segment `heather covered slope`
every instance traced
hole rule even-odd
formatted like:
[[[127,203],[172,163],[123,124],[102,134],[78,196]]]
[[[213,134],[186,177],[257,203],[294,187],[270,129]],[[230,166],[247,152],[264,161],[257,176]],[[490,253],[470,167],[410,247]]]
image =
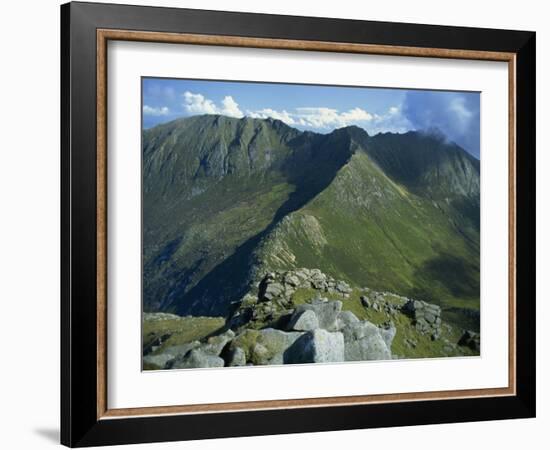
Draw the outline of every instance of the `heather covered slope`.
[[[228,316],[246,292],[268,271],[311,267],[351,284],[426,300],[444,306],[454,321],[467,320],[461,309],[479,310],[479,162],[458,147],[436,134],[417,133],[369,135],[358,127],[344,128],[325,135],[295,130],[276,120],[238,119],[209,115],[177,120],[145,131],[143,137],[143,252],[144,310],[197,315]]]

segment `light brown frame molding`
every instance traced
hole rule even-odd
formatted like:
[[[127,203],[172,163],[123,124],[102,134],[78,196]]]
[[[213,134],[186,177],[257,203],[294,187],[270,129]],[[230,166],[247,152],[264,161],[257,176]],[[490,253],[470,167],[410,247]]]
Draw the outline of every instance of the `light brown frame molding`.
[[[516,396],[516,183],[516,53],[378,45],[277,39],[252,38],[232,36],[167,33],[106,29],[97,29],[97,312],[97,419],[110,419],[135,416],[211,413],[277,409],[284,409],[414,401],[507,396]],[[369,54],[401,56],[481,60],[507,62],[509,75],[509,146],[508,150],[509,166],[509,298],[508,387],[499,388],[442,391],[390,394],[240,402],[193,405],[156,406],[137,408],[109,409],[107,402],[107,218],[107,45],[110,40],[258,48]]]

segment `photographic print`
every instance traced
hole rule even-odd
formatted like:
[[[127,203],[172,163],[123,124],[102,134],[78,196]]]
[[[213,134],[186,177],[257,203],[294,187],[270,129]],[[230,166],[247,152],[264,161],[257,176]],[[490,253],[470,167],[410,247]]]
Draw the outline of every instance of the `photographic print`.
[[[480,93],[470,92],[183,79],[143,77],[142,86],[142,369],[157,370],[479,356],[480,350]]]

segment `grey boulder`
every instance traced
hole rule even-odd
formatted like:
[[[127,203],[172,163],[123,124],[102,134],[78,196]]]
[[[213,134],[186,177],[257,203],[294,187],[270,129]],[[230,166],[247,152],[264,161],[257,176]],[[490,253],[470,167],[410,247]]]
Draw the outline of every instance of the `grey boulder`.
[[[143,357],[143,363],[153,365],[158,367],[158,369],[163,369],[166,365],[167,362],[173,359],[174,359],[174,355],[166,354],[162,353],[164,354],[152,355],[148,355]]]
[[[227,358],[227,365],[231,367],[240,366],[245,366],[246,364],[246,355],[244,351],[241,347],[234,347],[229,353],[228,357]]]
[[[391,352],[386,343],[389,336],[384,337],[378,327],[371,323],[366,321],[351,325],[342,329],[345,342],[345,361],[352,361],[381,360],[391,359]]]
[[[342,311],[338,316],[337,321],[337,325],[339,330],[346,327],[356,323],[359,323],[360,321],[354,313],[350,311]]]
[[[265,299],[270,300],[281,295],[285,293],[285,288],[282,284],[278,283],[269,283],[266,287],[262,297]]]
[[[395,326],[392,322],[391,324],[384,328],[380,328],[380,333],[385,343],[387,348],[391,351],[391,347],[392,343],[397,331]]]
[[[285,353],[285,362],[293,364],[302,363],[318,363],[343,362],[345,354],[344,347],[344,335],[340,332],[332,332],[322,329],[317,329],[309,332],[296,341],[292,347]]]
[[[224,367],[224,361],[222,358],[206,353],[200,349],[193,349],[184,356],[183,357],[179,357],[172,361],[169,368],[175,369],[198,368],[205,368]]]
[[[313,302],[300,305],[296,308],[295,313],[296,314],[302,313],[303,311],[310,310],[314,312],[317,317],[320,328],[330,331],[336,331],[338,327],[337,319],[342,309],[342,301],[336,301],[314,300]]]
[[[235,337],[235,333],[231,330],[227,330],[227,331],[219,335],[215,336],[209,338],[205,344],[201,345],[201,350],[206,353],[211,355],[218,356],[229,341],[230,341]]]
[[[255,343],[250,349],[250,361],[256,365],[277,365],[285,363],[285,352],[305,333],[301,332],[286,332],[276,329],[268,328],[259,331]]]
[[[307,309],[305,310],[302,309],[294,312],[291,317],[288,326],[289,330],[302,331],[310,331],[319,328],[319,321],[316,314],[314,310]]]

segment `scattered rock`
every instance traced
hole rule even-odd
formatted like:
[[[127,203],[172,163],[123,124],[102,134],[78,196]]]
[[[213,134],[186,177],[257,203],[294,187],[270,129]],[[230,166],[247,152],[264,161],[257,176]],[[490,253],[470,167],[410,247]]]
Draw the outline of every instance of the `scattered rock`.
[[[281,295],[285,292],[285,289],[283,285],[275,282],[267,284],[265,289],[263,293],[263,299],[270,300]]]
[[[342,281],[338,281],[335,286],[335,290],[344,295],[349,295],[353,291],[352,289],[346,282]]]
[[[296,287],[300,286],[302,284],[302,280],[295,274],[291,273],[293,272],[289,272],[285,275],[284,280],[285,284],[287,284],[291,286]]]
[[[163,369],[166,365],[167,362],[173,359],[174,359],[174,355],[166,354],[162,353],[164,354],[152,355],[148,355],[143,357],[143,363],[146,364],[157,366],[159,370]]]
[[[154,312],[156,313],[143,313],[143,320],[146,321],[156,321],[173,320],[177,320],[181,319],[181,317],[177,315],[168,313],[158,312]]]
[[[401,311],[413,319],[413,324],[418,331],[423,334],[429,334],[432,340],[436,340],[440,338],[441,334],[441,309],[438,305],[432,304],[422,301],[410,299],[401,307]]]
[[[361,303],[365,308],[369,308],[371,307],[371,303],[370,299],[366,296],[365,295],[361,295],[360,298]]]
[[[224,367],[224,360],[218,356],[211,355],[199,349],[194,349],[189,351],[186,355],[175,358],[167,364],[167,368],[174,369],[199,368],[203,368]]]
[[[476,333],[472,331],[465,330],[462,336],[458,342],[458,345],[466,346],[475,351],[478,352],[480,351],[480,337],[479,333]]]
[[[446,345],[443,347],[443,351],[447,354],[452,354],[455,350],[456,349],[452,346],[450,345]]]
[[[374,318],[389,321],[380,326],[361,320],[352,311],[342,311],[343,302],[354,290],[346,281],[334,279],[317,269],[300,268],[292,270],[267,272],[260,281],[252,284],[251,291],[235,302],[235,313],[226,321],[226,331],[204,340],[159,350],[164,345],[170,334],[152,339],[142,362],[150,368],[177,368],[265,365],[293,363],[387,360],[400,357],[392,355],[391,348],[397,332],[394,322],[401,313],[409,316],[417,332],[428,336],[433,340],[442,339],[441,327],[451,329],[441,321],[441,307],[423,301],[413,300],[390,293],[363,288],[359,299],[363,308],[378,312]],[[479,351],[479,335],[466,330],[458,343]],[[297,305],[293,302],[304,301],[293,295],[299,289],[313,290],[309,302]],[[462,354],[457,344],[444,340],[442,354]],[[144,320],[171,320],[179,317],[171,314],[153,313],[144,316]],[[405,348],[414,349],[419,345],[417,340],[410,337],[404,339]]]

